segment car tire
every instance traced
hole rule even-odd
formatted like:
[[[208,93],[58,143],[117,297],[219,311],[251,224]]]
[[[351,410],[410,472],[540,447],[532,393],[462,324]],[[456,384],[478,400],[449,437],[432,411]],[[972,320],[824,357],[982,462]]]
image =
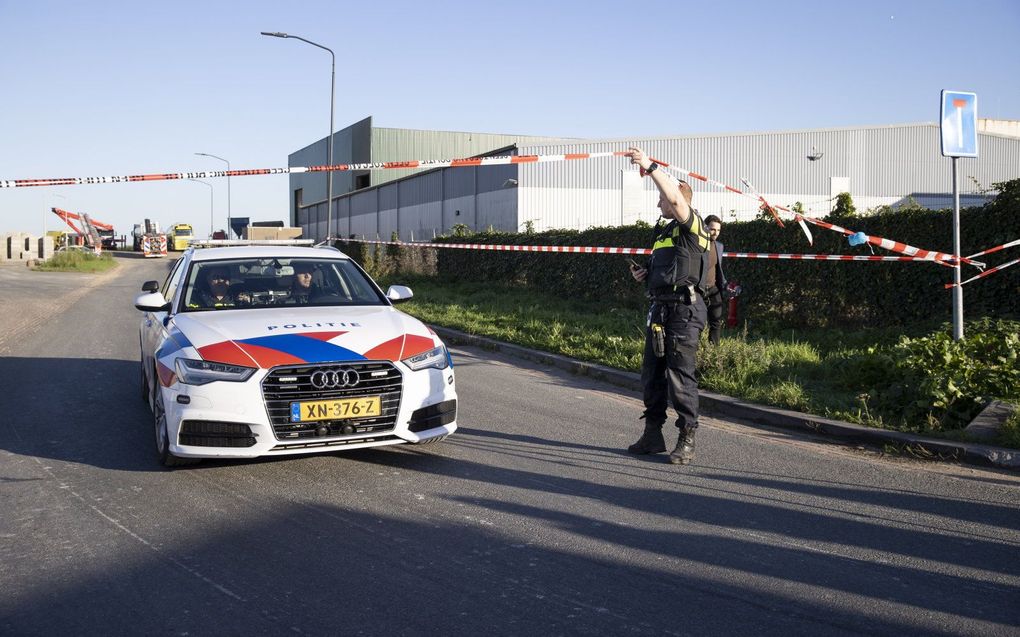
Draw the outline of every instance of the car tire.
[[[168,467],[174,467],[190,465],[198,463],[199,459],[184,458],[173,455],[169,449],[169,442],[167,421],[162,389],[157,386],[154,392],[153,409],[156,449],[161,465]]]

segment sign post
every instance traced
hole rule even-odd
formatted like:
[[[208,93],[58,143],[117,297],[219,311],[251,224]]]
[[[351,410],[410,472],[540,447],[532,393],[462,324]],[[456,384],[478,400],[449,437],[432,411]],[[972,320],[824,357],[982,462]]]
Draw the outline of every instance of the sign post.
[[[978,154],[977,121],[977,95],[973,93],[948,90],[941,91],[941,106],[940,129],[942,156],[952,157],[952,173],[954,206],[953,223],[953,254],[956,260],[954,265],[953,310],[953,339],[957,341],[963,339],[963,298],[961,282],[961,266],[959,180],[957,162],[960,157],[976,158]]]

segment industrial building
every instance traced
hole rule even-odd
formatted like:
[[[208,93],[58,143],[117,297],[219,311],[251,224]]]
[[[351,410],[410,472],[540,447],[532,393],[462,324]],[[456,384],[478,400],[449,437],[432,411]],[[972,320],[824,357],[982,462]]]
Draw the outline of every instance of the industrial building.
[[[859,211],[884,205],[896,207],[913,202],[929,208],[952,207],[951,160],[941,156],[937,123],[608,140],[562,139],[513,135],[375,128],[368,117],[334,134],[334,164],[518,155],[539,155],[619,151],[637,145],[655,158],[745,191],[744,178],[773,204],[789,206],[800,201],[809,215],[828,214],[837,194],[849,191]],[[491,166],[333,173],[333,235],[389,239],[396,232],[403,241],[427,239],[463,224],[472,230],[579,229],[654,221],[658,213],[655,187],[621,156],[572,161]],[[1020,177],[1020,129],[1014,121],[979,120],[979,158],[959,160],[961,206],[980,205],[995,195],[991,184]],[[324,173],[291,174],[291,223],[304,229],[306,237],[321,239],[327,235],[326,180]],[[759,212],[755,201],[693,179],[694,206],[704,214],[717,213],[724,221],[749,220]],[[327,138],[289,155],[290,167],[326,164]]]

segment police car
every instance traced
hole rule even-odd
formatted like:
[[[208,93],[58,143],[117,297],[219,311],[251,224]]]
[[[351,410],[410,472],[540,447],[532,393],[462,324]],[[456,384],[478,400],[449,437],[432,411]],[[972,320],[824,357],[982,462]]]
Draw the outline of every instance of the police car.
[[[163,466],[188,464],[200,458],[248,458],[439,441],[455,431],[457,402],[452,358],[442,341],[426,325],[392,307],[413,297],[410,288],[394,285],[385,294],[357,263],[336,249],[282,242],[236,245],[242,242],[208,241],[187,249],[163,282],[147,281],[134,305],[144,313],[140,328],[141,394],[153,412],[156,447]]]

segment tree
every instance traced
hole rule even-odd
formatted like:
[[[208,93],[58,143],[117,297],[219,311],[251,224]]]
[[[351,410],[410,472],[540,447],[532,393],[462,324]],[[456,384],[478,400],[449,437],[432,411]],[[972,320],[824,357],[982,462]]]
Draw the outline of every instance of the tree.
[[[856,216],[856,208],[849,192],[842,192],[837,195],[835,205],[829,216],[833,218],[850,218]]]

